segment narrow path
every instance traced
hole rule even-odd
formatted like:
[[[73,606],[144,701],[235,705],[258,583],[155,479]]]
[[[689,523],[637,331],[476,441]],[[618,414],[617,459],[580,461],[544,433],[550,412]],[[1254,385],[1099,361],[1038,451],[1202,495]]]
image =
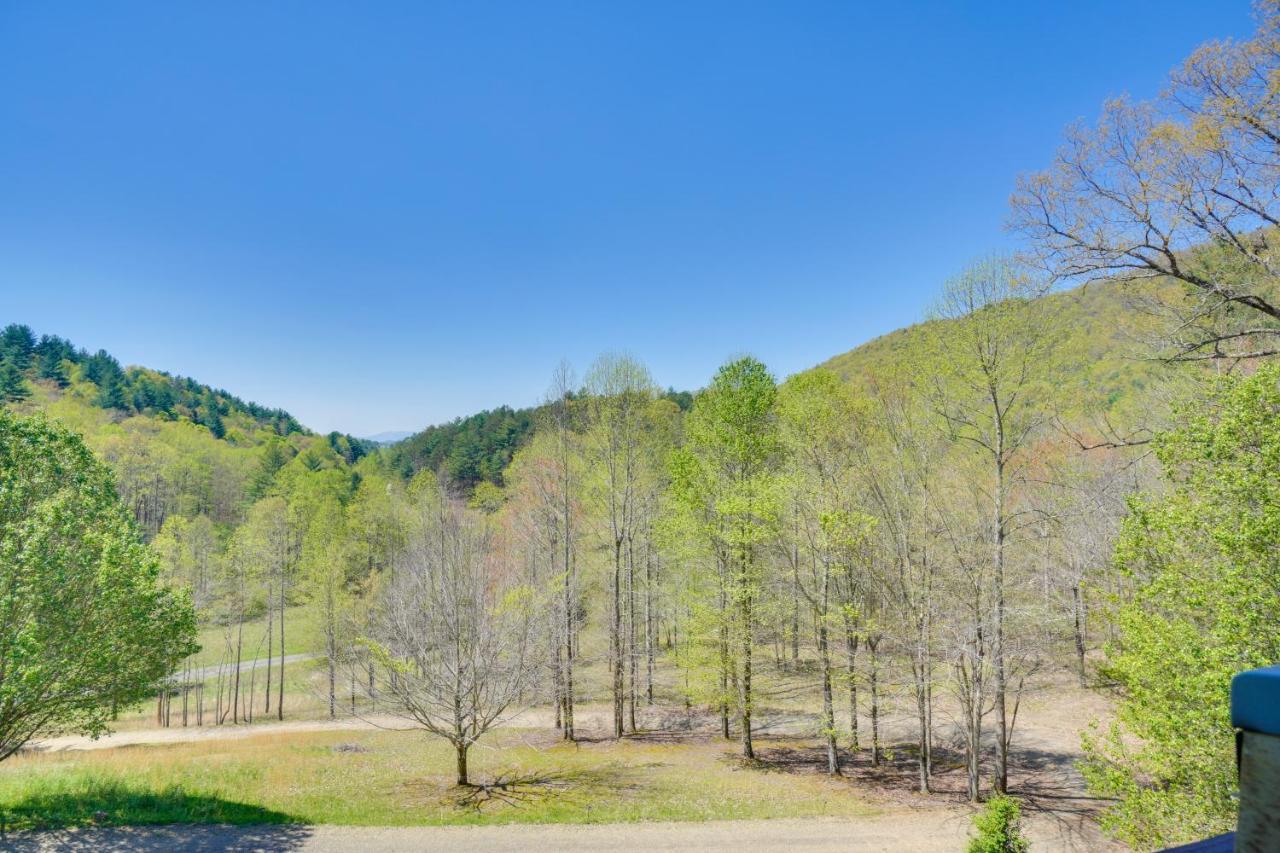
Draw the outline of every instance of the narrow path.
[[[415,727],[403,718],[387,714],[371,714],[358,717],[341,717],[335,720],[323,719],[257,722],[248,724],[226,724],[218,726],[174,726],[167,728],[146,728],[114,732],[95,739],[80,735],[57,736],[33,741],[23,748],[35,751],[92,750],[141,745],[157,745],[250,737],[260,735],[379,729],[407,730]],[[551,727],[553,712],[543,709],[534,709],[515,715],[504,725],[519,727]],[[597,727],[603,730],[607,722],[604,711],[579,710],[577,723],[585,729]]]
[[[189,677],[194,681],[201,681],[218,675],[220,670],[224,673],[234,673],[236,669],[235,665],[229,664],[207,666],[192,670]],[[265,668],[269,663],[273,665],[280,663],[280,657],[264,658],[241,661],[239,668],[241,674],[256,669]],[[307,661],[321,657],[319,653],[297,653],[284,656],[285,664]],[[177,671],[173,676],[180,678],[183,674]]]

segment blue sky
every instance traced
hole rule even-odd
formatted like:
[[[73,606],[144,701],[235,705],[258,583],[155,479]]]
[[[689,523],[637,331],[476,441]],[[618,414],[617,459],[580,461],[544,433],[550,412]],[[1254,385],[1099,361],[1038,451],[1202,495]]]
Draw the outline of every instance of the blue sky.
[[[943,280],[975,256],[1010,244],[1002,228],[1015,176],[1047,164],[1066,123],[1095,116],[1106,96],[1155,94],[1168,70],[1204,39],[1247,35],[1252,28],[1248,0],[1042,3],[382,3],[52,4],[0,3],[0,322],[19,321],[135,363],[181,373],[292,412],[314,429],[367,433],[416,428],[495,405],[536,403],[561,357],[583,370],[598,352],[624,349],[645,360],[662,385],[699,388],[727,356],[751,351],[783,377],[919,318]]]

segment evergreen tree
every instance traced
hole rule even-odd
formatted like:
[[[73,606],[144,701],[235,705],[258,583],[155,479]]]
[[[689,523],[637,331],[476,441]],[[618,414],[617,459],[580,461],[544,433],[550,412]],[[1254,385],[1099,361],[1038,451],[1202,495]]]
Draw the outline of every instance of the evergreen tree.
[[[33,353],[37,342],[32,331],[27,325],[9,324],[0,333],[0,357],[7,361],[20,371],[24,371],[30,367]]]
[[[122,380],[118,375],[108,375],[99,387],[99,392],[94,402],[101,408],[124,410],[128,408]]]
[[[61,354],[53,351],[47,351],[39,354],[38,365],[38,378],[53,382],[58,388],[65,388],[70,383],[62,360]]]
[[[258,469],[255,473],[250,485],[250,497],[256,500],[268,494],[273,486],[275,475],[291,458],[287,445],[279,439],[272,439],[263,448]]]
[[[29,391],[21,374],[11,361],[6,360],[0,363],[0,401],[6,402],[19,401],[29,396]]]

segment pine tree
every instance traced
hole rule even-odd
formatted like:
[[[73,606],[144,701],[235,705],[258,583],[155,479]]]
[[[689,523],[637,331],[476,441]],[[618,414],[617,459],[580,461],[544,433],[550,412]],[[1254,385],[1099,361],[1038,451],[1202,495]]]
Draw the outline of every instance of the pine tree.
[[[70,383],[67,374],[62,362],[61,354],[54,351],[46,351],[39,356],[38,378],[53,382],[58,388],[65,388]]]
[[[22,375],[10,360],[0,362],[0,401],[9,402],[19,401],[29,396],[29,391]]]
[[[15,367],[18,371],[23,371],[30,367],[32,355],[36,345],[34,334],[28,326],[16,324],[9,324],[0,334],[0,357]]]
[[[102,408],[126,410],[127,406],[123,384],[119,376],[108,374],[104,379],[96,399],[96,405]]]

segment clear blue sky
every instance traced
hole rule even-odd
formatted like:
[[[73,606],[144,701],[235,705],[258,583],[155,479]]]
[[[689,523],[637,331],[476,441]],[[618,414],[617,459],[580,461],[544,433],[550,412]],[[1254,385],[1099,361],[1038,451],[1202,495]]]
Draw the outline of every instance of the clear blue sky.
[[[663,385],[699,388],[727,356],[751,351],[784,376],[919,318],[943,279],[975,256],[1009,244],[1002,228],[1015,175],[1046,164],[1067,122],[1096,115],[1104,97],[1155,94],[1169,68],[1207,38],[1246,35],[1252,28],[1248,0],[1107,2],[356,3],[11,3],[0,4],[0,322],[19,321],[136,363],[181,373],[292,412],[312,428],[362,434],[421,426],[503,403],[537,402],[562,356],[582,370],[600,351],[626,350],[645,360]]]

